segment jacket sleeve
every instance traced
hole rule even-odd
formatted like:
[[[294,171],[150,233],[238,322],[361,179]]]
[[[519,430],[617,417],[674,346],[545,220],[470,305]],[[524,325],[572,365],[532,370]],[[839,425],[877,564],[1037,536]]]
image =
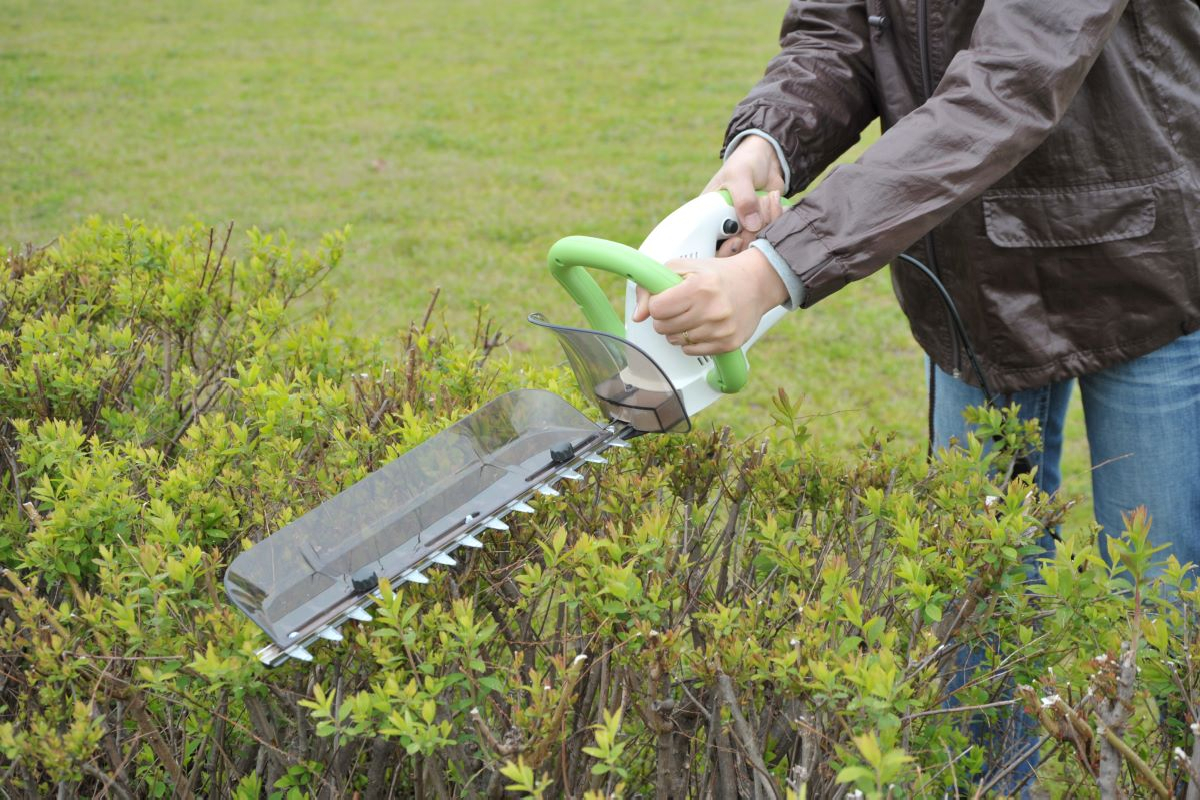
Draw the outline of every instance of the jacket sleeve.
[[[787,163],[788,179],[787,194],[794,194],[808,185],[818,174],[856,142],[860,133],[878,114],[874,104],[874,72],[870,57],[868,22],[864,0],[792,0],[785,15],[780,36],[781,52],[769,62],[764,77],[737,106],[727,129],[722,155],[748,130],[762,131],[782,147]]]
[[[804,308],[878,269],[1006,174],[1045,139],[1062,116],[1115,27],[1129,0],[986,0],[967,47],[953,58],[932,97],[886,132],[856,163],[838,167],[816,188],[761,233],[798,275],[805,287]],[[802,134],[809,123],[776,125],[785,151],[793,159],[812,145]],[[789,115],[798,98],[820,93],[808,87],[780,99],[780,108]],[[803,20],[811,4],[794,0],[788,16]],[[810,104],[807,113],[836,126],[822,110]],[[811,68],[812,75],[828,76],[828,67]],[[806,174],[793,163],[794,183]],[[824,136],[812,137],[823,148]],[[796,67],[776,70],[797,73]]]

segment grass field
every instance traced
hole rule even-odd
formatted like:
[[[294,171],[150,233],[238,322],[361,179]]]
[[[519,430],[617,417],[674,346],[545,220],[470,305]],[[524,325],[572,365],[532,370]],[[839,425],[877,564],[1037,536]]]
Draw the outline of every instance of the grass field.
[[[543,271],[545,251],[560,236],[585,233],[636,245],[659,218],[696,193],[712,173],[727,116],[773,52],[783,0],[557,3],[544,0],[409,2],[294,0],[258,3],[170,0],[111,2],[5,0],[0,43],[0,89],[5,119],[0,134],[0,243],[44,243],[89,215],[138,217],[171,227],[196,218],[215,225],[287,229],[301,244],[349,223],[354,231],[348,258],[333,282],[340,293],[338,325],[346,332],[380,334],[402,327],[419,313],[437,285],[447,325],[466,332],[480,302],[511,336],[513,356],[545,362],[559,357],[554,344],[523,322],[536,309],[556,320],[576,320],[570,303]],[[924,436],[925,405],[922,360],[893,301],[885,271],[782,323],[753,353],[751,389],[708,412],[707,420],[749,433],[768,425],[769,397],[782,385],[813,416],[812,433],[829,448],[846,448],[869,426],[893,429],[918,447]],[[1086,455],[1076,408],[1067,465],[1069,490],[1086,491]]]

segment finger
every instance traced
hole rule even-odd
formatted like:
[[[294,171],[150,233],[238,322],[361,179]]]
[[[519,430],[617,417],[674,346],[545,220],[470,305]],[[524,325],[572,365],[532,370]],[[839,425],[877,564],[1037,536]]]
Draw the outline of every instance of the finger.
[[[664,266],[686,279],[688,276],[697,272],[697,262],[695,259],[683,258],[673,258],[664,262]]]
[[[763,224],[759,202],[752,180],[748,174],[743,174],[727,182],[726,187],[729,191],[739,222],[746,231],[756,233],[760,230]]]
[[[757,197],[758,206],[764,222],[764,227],[779,218],[783,212],[779,191],[775,190]],[[746,249],[757,236],[756,233],[744,229],[737,234],[723,241],[717,250],[717,257],[726,257],[734,255]]]
[[[764,227],[772,222],[780,216],[783,212],[783,208],[780,199],[780,195],[778,191],[763,192],[757,196],[760,213],[762,214]]]
[[[731,321],[729,309],[718,306],[693,304],[680,313],[667,317],[655,316],[653,326],[656,332],[664,336],[681,336],[687,331],[690,339],[695,343],[721,337],[727,334]]]
[[[688,301],[682,301],[678,298],[670,298],[666,304],[660,306],[660,298],[685,284],[681,283],[656,295],[651,295],[644,287],[636,286],[637,300],[632,320],[636,322],[641,322],[650,317],[657,318],[664,313],[669,314],[677,313],[678,309],[691,303]],[[685,279],[695,271],[696,267],[695,262],[688,259],[672,259],[665,262],[664,266],[676,273]]]
[[[781,199],[781,192],[778,190],[772,190],[764,197],[764,213],[767,220],[767,224],[776,220],[783,214],[784,210]]]
[[[680,347],[685,354],[690,356],[713,355],[729,352],[738,347],[733,342],[732,331],[723,326],[702,325],[693,330],[689,329],[686,338],[682,333],[666,336],[668,342],[675,346]]]
[[[655,320],[655,329],[660,333],[668,332],[675,333],[682,332],[683,327],[671,327],[667,332],[658,327],[662,324],[667,323],[690,309],[694,300],[693,293],[686,283],[666,290],[649,298],[647,305],[648,314]]]
[[[702,344],[683,345],[681,349],[684,354],[690,356],[711,356],[720,355],[736,348],[724,348],[716,344],[707,342]]]
[[[693,309],[681,315],[663,320],[654,320],[654,330],[670,340],[672,336],[679,340],[672,343],[683,344],[689,344],[682,338],[685,331],[692,343],[702,342],[714,337],[713,333],[705,334],[704,331],[709,329],[715,324]]]
[[[632,318],[633,322],[641,322],[648,318],[650,314],[649,309],[649,303],[650,295],[648,291],[639,285],[636,289],[636,302],[634,312]]]
[[[717,249],[716,254],[719,257],[726,257],[734,255],[744,250],[754,238],[754,235],[747,232],[743,232],[724,240]]]

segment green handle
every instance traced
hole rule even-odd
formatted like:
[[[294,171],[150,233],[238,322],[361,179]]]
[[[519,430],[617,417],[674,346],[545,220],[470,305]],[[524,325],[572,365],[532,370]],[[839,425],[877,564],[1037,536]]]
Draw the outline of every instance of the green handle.
[[[550,249],[548,259],[550,272],[577,303],[590,323],[598,330],[622,338],[626,336],[625,326],[610,307],[608,299],[586,269],[597,269],[625,277],[654,295],[680,283],[682,278],[653,259],[630,247],[616,242],[585,236],[569,236],[558,241]],[[713,357],[714,368],[706,377],[712,389],[725,393],[737,392],[747,383],[748,365],[743,352],[739,349]]]

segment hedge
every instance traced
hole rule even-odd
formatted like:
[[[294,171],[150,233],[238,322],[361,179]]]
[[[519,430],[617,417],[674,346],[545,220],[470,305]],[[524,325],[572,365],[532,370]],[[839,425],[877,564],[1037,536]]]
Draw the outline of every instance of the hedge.
[[[228,797],[893,797],[995,792],[1005,758],[966,736],[970,724],[1028,712],[1044,737],[1039,781],[1055,795],[1180,792],[1200,763],[1195,583],[1174,560],[1155,570],[1144,518],[1132,516],[1112,567],[1100,560],[1093,530],[1059,526],[1065,502],[1039,494],[1009,467],[1038,434],[1000,410],[975,411],[981,435],[933,464],[893,437],[869,431],[855,453],[825,453],[787,396],[778,396],[770,440],[740,440],[709,425],[687,434],[644,437],[462,561],[422,586],[380,584],[376,621],[346,629],[346,641],[314,648],[315,661],[267,669],[254,658],[265,637],[224,598],[220,580],[231,557],[508,388],[547,387],[583,406],[568,372],[504,361],[488,324],[461,340],[439,327],[435,310],[396,338],[354,339],[330,329],[319,283],[343,259],[345,232],[327,235],[313,252],[298,252],[286,235],[195,226],[176,231],[92,220],[46,249],[11,252],[0,297],[0,755],[5,796]],[[969,680],[949,682],[964,647],[984,653]],[[1063,542],[1041,559],[1036,541],[1057,527]]]

